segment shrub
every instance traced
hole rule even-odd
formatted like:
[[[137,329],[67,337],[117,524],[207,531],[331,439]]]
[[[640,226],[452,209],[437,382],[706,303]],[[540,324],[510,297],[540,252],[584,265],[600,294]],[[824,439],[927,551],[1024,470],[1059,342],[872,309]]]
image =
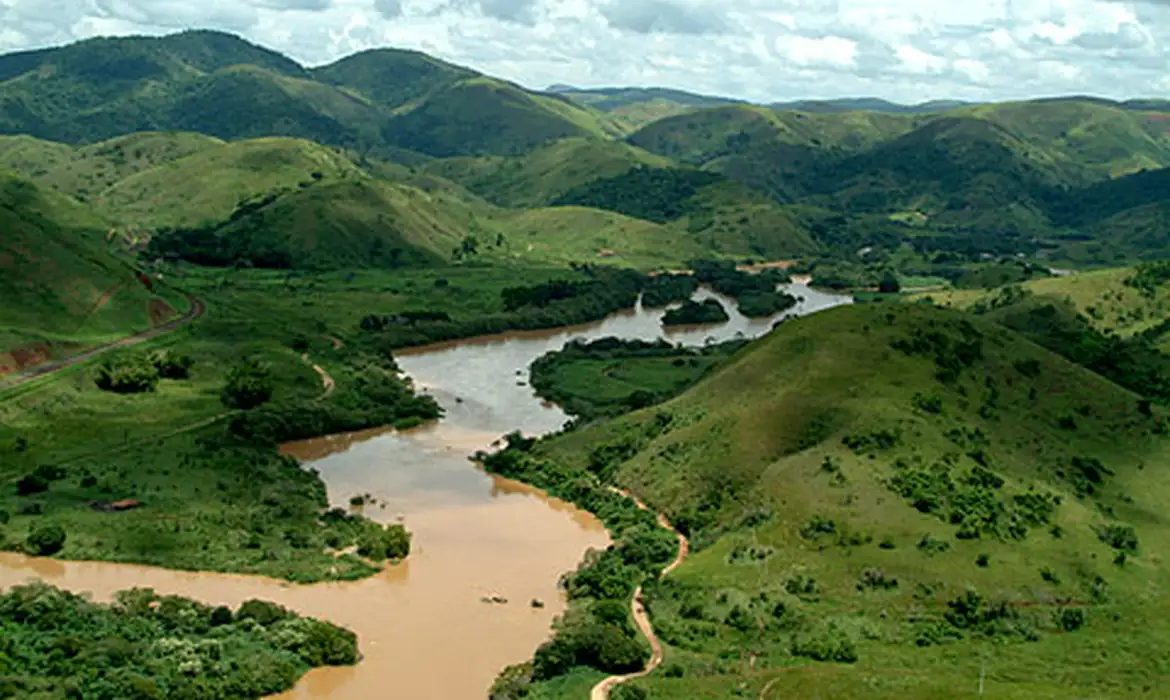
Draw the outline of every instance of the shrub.
[[[241,605],[236,614],[236,620],[240,621],[250,619],[255,621],[262,626],[268,627],[280,621],[288,619],[294,616],[292,612],[277,604],[252,598]]]
[[[1082,628],[1085,623],[1085,614],[1083,610],[1078,608],[1065,607],[1055,614],[1056,622],[1059,627],[1067,632],[1073,632]]]
[[[149,363],[153,366],[162,378],[178,380],[190,378],[190,369],[194,363],[190,356],[166,350],[155,350],[148,354],[147,358]]]
[[[157,368],[144,358],[127,358],[119,361],[108,360],[99,365],[96,372],[95,383],[100,390],[116,393],[126,394],[150,392],[156,389],[160,376]]]
[[[49,481],[39,474],[31,473],[21,478],[17,484],[17,493],[21,496],[28,496],[46,492],[49,488]]]
[[[874,590],[890,590],[898,587],[898,583],[897,579],[886,574],[883,569],[869,568],[862,572],[857,585],[858,591],[863,591],[867,589]]]
[[[1099,539],[1114,549],[1124,552],[1136,553],[1138,549],[1138,539],[1135,531],[1131,526],[1115,524],[1108,524],[1094,528]]]
[[[378,561],[389,559],[403,559],[409,554],[411,543],[411,534],[401,524],[394,524],[383,528],[375,524],[371,524],[359,538],[358,543],[358,551],[359,555]]]
[[[210,622],[212,626],[222,626],[231,624],[233,621],[233,614],[230,608],[223,606],[217,606],[212,612],[210,618]]]
[[[935,394],[929,394],[915,393],[913,399],[913,403],[915,407],[924,412],[934,414],[941,414],[943,406],[942,398]]]
[[[29,549],[33,554],[40,556],[51,556],[59,552],[63,549],[66,539],[66,532],[60,525],[54,524],[34,526],[30,531],[26,541]]]
[[[977,556],[975,564],[981,568],[988,568],[990,561],[990,554],[982,553]]]
[[[638,686],[632,686],[627,683],[617,686],[610,695],[611,700],[644,700],[648,697],[646,691]]]
[[[846,632],[832,623],[828,623],[816,630],[798,634],[792,643],[791,652],[794,656],[809,658],[820,661],[830,661],[842,663],[855,663],[858,659],[856,645]]]
[[[228,380],[221,396],[222,402],[228,407],[246,410],[251,410],[269,401],[273,391],[273,386],[267,368],[254,361],[247,361],[233,368],[228,375]]]
[[[816,539],[823,535],[829,535],[837,533],[837,527],[836,522],[820,515],[816,515],[800,528],[800,535],[807,539]]]

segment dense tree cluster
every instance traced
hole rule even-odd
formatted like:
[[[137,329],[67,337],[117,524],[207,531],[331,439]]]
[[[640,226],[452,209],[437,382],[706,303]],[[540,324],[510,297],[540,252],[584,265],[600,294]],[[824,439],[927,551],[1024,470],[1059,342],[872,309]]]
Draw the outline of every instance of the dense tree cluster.
[[[664,223],[680,218],[689,212],[689,200],[695,196],[700,188],[720,182],[724,178],[716,173],[679,168],[660,168],[648,166],[638,166],[620,175],[596,180],[569,191],[554,202],[554,206],[583,206],[609,210],[637,218]]]
[[[720,323],[728,321],[730,317],[720,302],[714,299],[707,299],[701,302],[692,301],[687,299],[680,306],[668,310],[662,317],[662,324],[666,326],[680,325]]]
[[[96,368],[94,381],[97,387],[105,391],[125,394],[151,392],[156,389],[160,379],[182,380],[189,378],[191,368],[194,363],[192,358],[181,353],[161,349],[138,355],[125,355],[105,360]]]
[[[364,318],[362,328],[375,335],[371,342],[379,348],[392,349],[515,330],[528,330],[550,328],[599,320],[617,311],[634,307],[648,277],[631,270],[584,266],[579,268],[588,278],[580,281],[555,281],[507,288],[501,291],[501,301],[507,310],[497,313],[450,319],[416,317],[403,323],[381,323],[381,315],[371,315]]]
[[[208,606],[178,596],[160,596],[148,588],[121,591],[112,605],[99,605],[73,594],[39,583],[15,587],[0,597],[0,697],[171,698],[178,700],[221,700],[262,697],[289,689],[310,667],[354,664],[359,659],[355,634],[330,623],[300,617],[272,603],[249,601],[236,611]]]

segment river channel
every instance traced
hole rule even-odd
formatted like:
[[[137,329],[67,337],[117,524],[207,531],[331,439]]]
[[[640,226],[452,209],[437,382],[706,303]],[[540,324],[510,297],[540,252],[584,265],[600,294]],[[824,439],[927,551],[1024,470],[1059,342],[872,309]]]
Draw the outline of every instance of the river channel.
[[[725,324],[664,330],[659,322],[663,311],[634,308],[592,324],[545,331],[511,333],[400,351],[396,356],[402,369],[447,410],[443,421],[406,432],[374,430],[285,444],[283,450],[319,470],[334,504],[343,505],[355,494],[372,494],[377,505],[366,508],[367,515],[384,522],[403,520],[415,536],[409,560],[374,577],[357,582],[298,585],[257,577],[176,571],[111,563],[58,561],[0,553],[0,589],[35,578],[106,601],[116,591],[135,586],[153,587],[161,593],[186,595],[213,604],[237,605],[252,597],[272,600],[302,613],[344,625],[358,634],[364,659],[356,667],[315,669],[279,700],[359,700],[399,698],[414,700],[482,700],[496,674],[505,666],[525,660],[548,635],[553,617],[565,609],[557,584],[560,574],[574,568],[588,549],[608,545],[606,530],[593,516],[524,485],[485,474],[466,458],[516,428],[530,435],[557,430],[568,418],[559,408],[541,401],[527,384],[530,362],[571,340],[611,336],[696,344],[764,334],[781,316],[806,314],[851,301],[794,283],[788,289],[804,300],[790,312],[766,319],[749,319],[736,312],[734,302],[702,288],[694,298],[719,298],[732,316]],[[508,599],[506,604],[484,603],[482,598],[494,595]]]

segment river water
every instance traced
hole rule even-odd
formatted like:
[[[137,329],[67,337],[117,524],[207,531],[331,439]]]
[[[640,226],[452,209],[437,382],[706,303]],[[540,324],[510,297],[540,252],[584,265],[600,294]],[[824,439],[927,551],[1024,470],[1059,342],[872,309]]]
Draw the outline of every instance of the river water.
[[[572,339],[612,336],[698,344],[763,334],[782,316],[802,315],[850,301],[846,298],[817,292],[803,285],[789,285],[790,291],[804,299],[795,309],[769,319],[749,319],[737,313],[734,302],[703,288],[695,299],[720,298],[732,318],[714,326],[662,329],[661,311],[638,308],[612,315],[600,322],[550,331],[518,332],[401,351],[397,361],[422,390],[432,394],[447,411],[443,421],[406,432],[374,430],[291,443],[282,448],[320,471],[332,502],[342,506],[355,494],[372,494],[377,505],[365,507],[367,515],[385,522],[403,520],[415,536],[409,560],[365,581],[303,586],[257,577],[176,571],[120,564],[57,561],[0,553],[0,589],[35,577],[74,591],[90,591],[97,600],[108,600],[115,591],[139,585],[233,607],[252,597],[272,600],[302,613],[341,624],[358,633],[364,660],[355,667],[316,669],[278,700],[366,700],[376,698],[407,698],[411,700],[481,700],[502,667],[525,660],[548,635],[553,617],[565,609],[557,584],[560,575],[576,566],[588,548],[608,545],[605,529],[593,516],[524,485],[487,475],[466,458],[516,428],[530,435],[556,430],[569,418],[557,407],[540,401],[528,385],[528,364]],[[506,604],[485,603],[482,599],[493,594],[508,599]]]

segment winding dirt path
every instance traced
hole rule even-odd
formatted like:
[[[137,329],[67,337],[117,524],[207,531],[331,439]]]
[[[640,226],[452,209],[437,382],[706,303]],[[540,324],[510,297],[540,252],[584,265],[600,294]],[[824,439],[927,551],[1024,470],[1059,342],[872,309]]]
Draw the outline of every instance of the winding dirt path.
[[[321,380],[323,389],[323,393],[318,396],[316,400],[320,401],[329,397],[334,391],[336,387],[335,382],[331,375],[323,368],[312,361],[307,353],[303,353],[301,357],[305,362],[309,364],[312,368],[319,376]]]
[[[192,322],[205,314],[206,306],[202,301],[192,296],[188,296],[190,307],[183,315],[139,333],[97,346],[78,354],[37,365],[0,382],[0,390],[11,388],[35,379],[78,364],[117,348],[123,348],[141,343],[177,329]]]
[[[601,681],[591,689],[590,700],[608,700],[613,689],[625,682],[646,676],[660,666],[664,657],[663,647],[654,630],[642,597],[642,586],[637,586],[631,602],[631,611],[637,628],[647,639],[651,647],[651,656],[644,669],[630,674],[611,676]],[[675,559],[660,572],[659,578],[665,577],[685,561],[689,551],[689,543],[686,537],[676,530],[663,514],[657,513],[659,525],[675,534],[680,546]],[[610,487],[614,492],[630,498],[641,510],[651,510],[645,503],[627,491]]]

